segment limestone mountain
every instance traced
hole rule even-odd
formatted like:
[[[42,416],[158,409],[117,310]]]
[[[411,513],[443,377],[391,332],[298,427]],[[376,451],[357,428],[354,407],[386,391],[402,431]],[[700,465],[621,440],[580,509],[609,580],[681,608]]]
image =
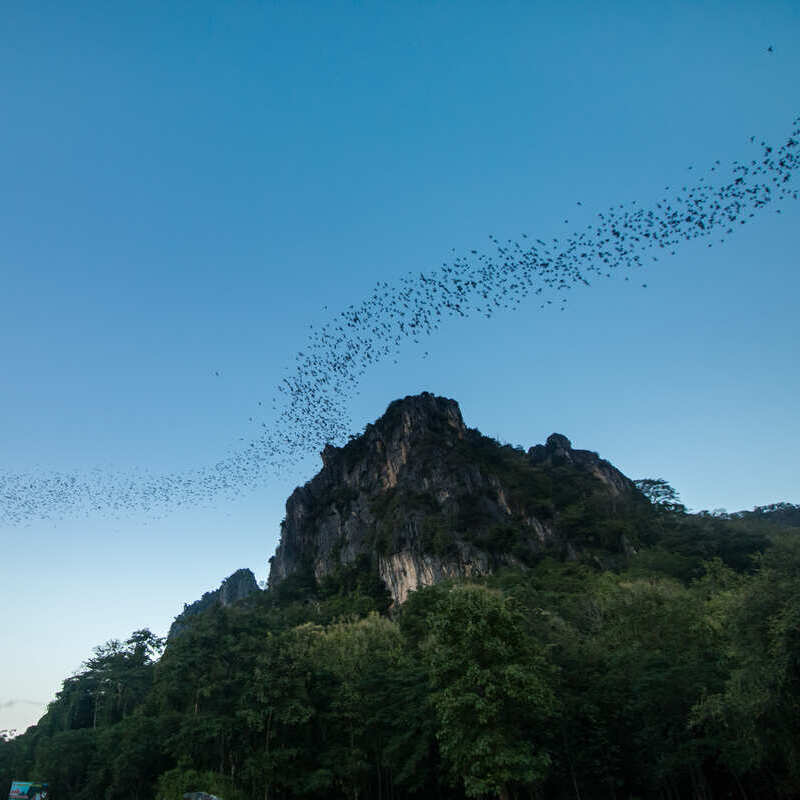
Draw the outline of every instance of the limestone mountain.
[[[229,606],[243,599],[254,592],[259,590],[254,574],[250,569],[244,568],[238,570],[223,580],[219,588],[213,591],[207,592],[198,600],[190,604],[185,604],[183,610],[175,619],[170,627],[167,638],[172,639],[184,630],[189,619],[194,616],[202,613],[215,606]]]
[[[573,449],[567,437],[553,433],[544,444],[524,450],[499,443],[466,426],[456,401],[424,393],[392,402],[383,416],[343,447],[327,446],[322,453],[323,468],[312,480],[295,490],[287,501],[279,546],[271,561],[269,587],[276,588],[289,578],[305,575],[319,582],[331,581],[353,569],[370,572],[383,581],[394,603],[402,603],[412,589],[447,578],[487,574],[503,566],[525,568],[547,553],[569,558],[583,551],[624,552],[637,540],[631,510],[648,504],[627,477],[592,451]]]

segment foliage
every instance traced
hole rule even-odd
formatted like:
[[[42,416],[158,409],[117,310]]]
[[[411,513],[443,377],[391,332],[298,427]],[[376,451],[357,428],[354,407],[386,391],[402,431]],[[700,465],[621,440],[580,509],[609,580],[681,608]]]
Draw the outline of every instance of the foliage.
[[[664,479],[645,478],[634,481],[636,488],[653,504],[664,510],[673,511],[686,511],[685,507],[681,504],[678,492]]]
[[[363,552],[352,564],[339,564],[333,572],[325,576],[319,586],[318,596],[323,599],[334,597],[348,597],[358,596],[367,599],[368,604],[361,613],[365,613],[373,608],[381,612],[387,611],[391,603],[391,596],[379,575],[373,559]]]
[[[584,544],[580,561],[541,555],[522,570],[505,569],[471,582],[450,580],[412,592],[402,607],[391,609],[371,558],[359,560],[318,584],[310,569],[233,607],[213,607],[186,620],[185,629],[165,647],[147,629],[97,647],[77,673],[67,678],[39,724],[18,736],[0,735],[0,795],[15,777],[50,781],[55,797],[76,800],[173,800],[186,791],[203,790],[230,800],[249,798],[382,798],[547,797],[554,800],[762,798],[784,800],[800,795],[800,537],[792,507],[737,515],[694,515],[645,501],[611,508],[586,481],[551,492],[543,474],[523,471],[520,451],[487,443],[484,454],[520,482],[534,481],[556,520]],[[463,531],[490,552],[506,553],[519,545],[523,530],[512,522]],[[429,526],[430,548],[447,554],[458,518],[434,513],[413,497]]]
[[[158,778],[156,791],[155,800],[171,800],[182,797],[184,793],[201,791],[230,800],[245,800],[245,795],[236,789],[234,782],[229,777],[210,771],[200,771],[193,769],[174,768],[164,773]]]
[[[523,635],[523,622],[509,601],[500,594],[484,587],[464,585],[452,589],[433,621],[431,634],[425,649],[432,687],[432,702],[439,724],[437,735],[445,766],[453,783],[462,784],[468,797],[499,796],[507,799],[515,787],[535,787],[543,782],[551,758],[544,744],[546,726],[553,716],[556,704],[551,685],[552,676],[542,653],[532,640]]]

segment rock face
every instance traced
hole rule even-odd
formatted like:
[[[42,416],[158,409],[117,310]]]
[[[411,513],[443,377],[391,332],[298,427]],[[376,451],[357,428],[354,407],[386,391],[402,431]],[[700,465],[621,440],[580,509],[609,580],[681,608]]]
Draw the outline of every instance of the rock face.
[[[322,454],[323,468],[311,481],[295,490],[287,501],[280,542],[271,562],[269,585],[274,588],[290,576],[305,572],[320,581],[356,567],[370,569],[382,578],[395,603],[403,603],[410,591],[446,578],[485,574],[501,566],[526,567],[548,550],[570,557],[576,546],[562,523],[568,510],[573,521],[579,505],[592,499],[594,515],[600,505],[612,515],[614,507],[636,493],[632,484],[622,473],[590,451],[572,449],[568,439],[556,433],[529,451],[502,445],[465,425],[457,402],[425,393],[393,402],[382,417],[342,448],[327,446]]]
[[[613,497],[620,497],[629,495],[633,488],[632,482],[611,464],[607,461],[600,459],[596,452],[585,450],[576,450],[572,449],[570,440],[561,434],[553,433],[548,438],[545,445],[537,445],[529,449],[528,455],[532,464],[542,466],[570,466],[589,473],[606,485],[609,495]]]
[[[229,606],[243,599],[255,591],[260,591],[253,572],[249,569],[244,568],[238,570],[222,581],[218,589],[204,594],[200,599],[191,604],[186,604],[182,612],[174,620],[168,633],[168,640],[179,634],[185,628],[188,618],[201,613],[216,605]]]

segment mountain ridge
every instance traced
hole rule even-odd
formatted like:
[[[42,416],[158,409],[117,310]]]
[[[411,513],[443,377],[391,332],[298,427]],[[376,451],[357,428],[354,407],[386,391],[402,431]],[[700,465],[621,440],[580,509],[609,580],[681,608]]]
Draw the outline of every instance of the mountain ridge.
[[[634,482],[594,451],[574,448],[567,437],[557,432],[527,450],[502,444],[466,425],[457,401],[425,392],[392,401],[381,416],[343,446],[326,445],[321,454],[322,469],[288,497],[279,545],[270,560],[269,585],[273,591],[294,593],[351,591],[356,585],[374,596],[385,595],[386,606],[404,603],[411,591],[450,578],[483,577],[503,567],[526,569],[546,554],[565,560],[582,559],[597,566],[621,566],[641,549],[658,544],[683,552],[692,560],[720,555],[720,541],[734,542],[737,523],[766,525],[799,524],[800,507],[787,502],[755,507],[752,511],[688,514],[681,505],[686,520],[704,524],[687,532],[664,530],[653,515],[664,509],[641,493]],[[185,606],[170,628],[169,639],[184,630],[192,617],[213,607],[230,605],[260,591],[251,569],[241,569],[224,579],[218,589]],[[737,566],[741,569],[754,542],[745,542]],[[734,563],[729,552],[723,560]]]
[[[544,445],[532,446],[527,452],[501,444],[466,426],[457,401],[425,392],[393,401],[382,416],[341,448],[328,445],[322,452],[323,469],[288,498],[277,551],[270,561],[269,587],[275,588],[291,576],[310,571],[317,582],[358,564],[373,571],[387,587],[393,603],[402,603],[413,589],[447,578],[485,575],[502,566],[524,568],[548,550],[573,559],[585,543],[570,535],[563,512],[576,513],[577,504],[592,501],[592,515],[616,516],[620,507],[635,504],[640,497],[632,481],[594,451],[573,449],[567,436],[552,434]],[[624,552],[632,548],[621,529],[609,549]]]

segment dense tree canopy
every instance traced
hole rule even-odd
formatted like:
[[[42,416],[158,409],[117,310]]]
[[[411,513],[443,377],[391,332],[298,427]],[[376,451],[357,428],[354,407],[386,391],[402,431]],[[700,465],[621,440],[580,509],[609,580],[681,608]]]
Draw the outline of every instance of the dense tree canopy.
[[[178,800],[186,791],[208,791],[228,800],[294,798],[542,798],[586,800],[753,798],[791,798],[800,795],[800,531],[792,525],[795,506],[746,515],[690,515],[669,497],[649,515],[620,519],[636,548],[605,550],[597,543],[576,560],[545,558],[521,571],[507,570],[481,580],[442,583],[412,593],[403,607],[388,610],[385,592],[360,566],[318,585],[311,574],[230,607],[214,606],[194,617],[166,646],[146,629],[96,647],[79,672],[67,678],[39,724],[16,738],[0,733],[0,795],[15,777],[49,781],[56,800]],[[576,513],[576,526],[591,526],[591,516]]]

